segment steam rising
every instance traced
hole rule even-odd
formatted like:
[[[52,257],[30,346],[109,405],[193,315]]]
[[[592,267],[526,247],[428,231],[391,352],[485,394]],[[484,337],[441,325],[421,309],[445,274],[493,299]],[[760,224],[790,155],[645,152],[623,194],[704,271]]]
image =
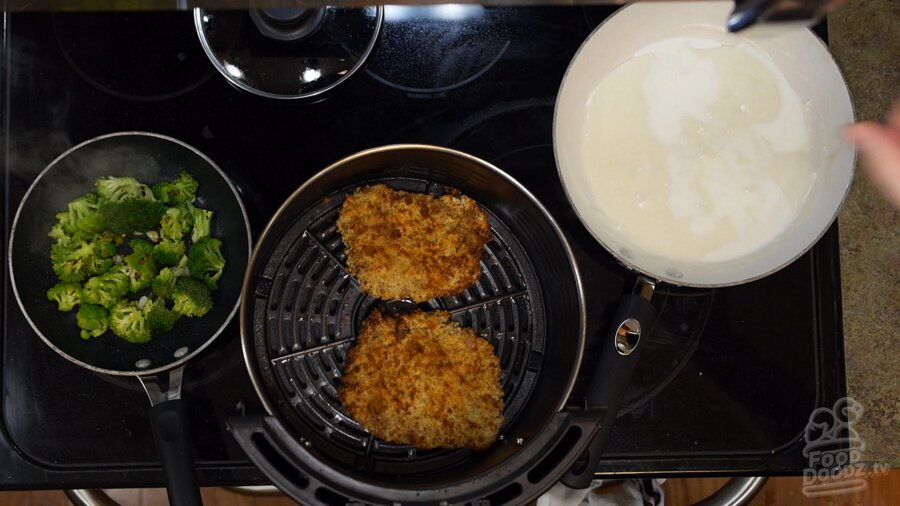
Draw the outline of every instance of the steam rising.
[[[66,210],[68,202],[86,193],[95,191],[95,181],[99,178],[110,176],[130,176],[150,185],[165,178],[159,156],[132,146],[114,146],[113,138],[104,142],[85,144],[63,155],[52,163],[35,183],[17,223],[16,234],[23,234],[15,242],[24,241],[31,253],[46,256],[49,250],[49,244],[46,235],[55,222],[55,214]]]

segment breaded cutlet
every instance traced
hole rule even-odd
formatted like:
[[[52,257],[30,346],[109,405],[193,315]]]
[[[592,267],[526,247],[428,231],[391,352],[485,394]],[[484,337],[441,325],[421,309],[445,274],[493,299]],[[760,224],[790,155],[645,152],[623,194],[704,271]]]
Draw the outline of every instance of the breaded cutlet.
[[[460,327],[445,311],[414,312],[393,316],[383,315],[375,309],[362,323],[355,345],[351,348],[338,391],[347,413],[379,439],[398,444],[409,444],[421,449],[444,448],[487,448],[496,440],[503,418],[503,393],[500,382],[500,362],[491,345],[469,328]]]
[[[382,299],[411,299],[419,303],[436,297],[458,294],[475,283],[480,275],[480,262],[484,246],[492,237],[487,214],[470,198],[459,195],[445,195],[438,197],[428,194],[393,190],[383,183],[359,188],[347,197],[341,208],[337,224],[346,248],[348,270],[358,281],[365,292]]]

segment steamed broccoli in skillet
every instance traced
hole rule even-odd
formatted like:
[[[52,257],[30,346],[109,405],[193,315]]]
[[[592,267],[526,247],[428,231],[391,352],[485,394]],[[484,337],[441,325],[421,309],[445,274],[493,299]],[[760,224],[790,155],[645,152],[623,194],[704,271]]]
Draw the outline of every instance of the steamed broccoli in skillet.
[[[197,317],[205,315],[213,306],[211,291],[215,289],[225,266],[220,240],[211,236],[214,212],[193,206],[199,185],[189,173],[181,172],[174,180],[155,183],[152,187],[132,177],[105,177],[95,181],[95,192],[89,192],[69,202],[65,210],[57,213],[48,235],[52,242],[50,249],[51,266],[59,282],[47,290],[47,299],[63,312],[73,312],[83,340],[101,336],[108,331],[131,343],[145,343],[157,334],[172,330],[182,316]]]

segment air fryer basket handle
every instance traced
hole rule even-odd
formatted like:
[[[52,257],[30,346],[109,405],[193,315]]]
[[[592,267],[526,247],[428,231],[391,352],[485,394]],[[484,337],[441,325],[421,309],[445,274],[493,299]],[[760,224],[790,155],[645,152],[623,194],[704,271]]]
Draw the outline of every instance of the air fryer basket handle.
[[[523,504],[535,499],[555,484],[563,470],[571,468],[576,458],[589,443],[597,427],[597,419],[594,413],[586,413],[582,410],[565,410],[555,414],[541,431],[518,451],[508,458],[505,466],[501,466],[484,475],[456,486],[416,489],[400,486],[382,486],[353,479],[345,471],[325,464],[311,452],[315,449],[300,442],[276,417],[236,417],[229,420],[228,428],[237,442],[253,463],[283,492],[300,504],[319,504],[322,489],[363,504],[484,504],[487,497],[494,505]],[[498,496],[493,495],[499,491],[508,491]],[[564,447],[560,453],[559,444]]]
[[[188,421],[187,406],[183,399],[173,399],[151,406],[150,416],[157,447],[166,481],[169,503],[173,506],[189,506],[202,505],[196,474],[193,455],[193,444]]]
[[[648,299],[636,294],[629,294],[622,297],[612,321],[610,330],[603,341],[599,361],[590,378],[585,403],[586,411],[601,413],[600,425],[589,446],[576,463],[562,478],[561,482],[568,487],[579,489],[587,488],[593,479],[593,474],[598,465],[604,447],[623,400],[638,358],[640,349],[639,343],[640,335],[649,331],[656,314],[655,308]]]

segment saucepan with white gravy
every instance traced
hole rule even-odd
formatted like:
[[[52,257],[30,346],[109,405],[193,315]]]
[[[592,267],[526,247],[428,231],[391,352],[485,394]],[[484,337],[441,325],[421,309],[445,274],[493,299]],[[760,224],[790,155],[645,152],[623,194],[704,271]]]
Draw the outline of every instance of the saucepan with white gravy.
[[[557,96],[553,130],[556,161],[564,189],[579,218],[596,239],[625,266],[640,274],[633,293],[621,297],[589,389],[608,401],[600,436],[594,439],[584,457],[586,470],[594,469],[639,355],[641,334],[651,332],[656,313],[650,301],[657,282],[703,287],[727,286],[756,280],[783,268],[811,248],[833,222],[852,181],[855,151],[840,141],[839,129],[854,120],[847,86],[824,44],[810,30],[797,28],[759,39],[728,33],[725,28],[732,2],[634,3],[619,10],[592,33],[571,61]],[[562,479],[568,486],[583,487],[591,481],[592,472],[572,472]]]
[[[731,2],[636,3],[618,11],[588,37],[571,63],[559,91],[554,120],[554,143],[559,173],[569,199],[585,226],[620,262],[654,280],[689,286],[726,286],[750,281],[778,271],[811,248],[834,220],[852,180],[855,151],[840,140],[839,129],[854,120],[847,86],[825,45],[808,29],[786,30],[773,37],[753,38],[728,33],[725,28]]]

